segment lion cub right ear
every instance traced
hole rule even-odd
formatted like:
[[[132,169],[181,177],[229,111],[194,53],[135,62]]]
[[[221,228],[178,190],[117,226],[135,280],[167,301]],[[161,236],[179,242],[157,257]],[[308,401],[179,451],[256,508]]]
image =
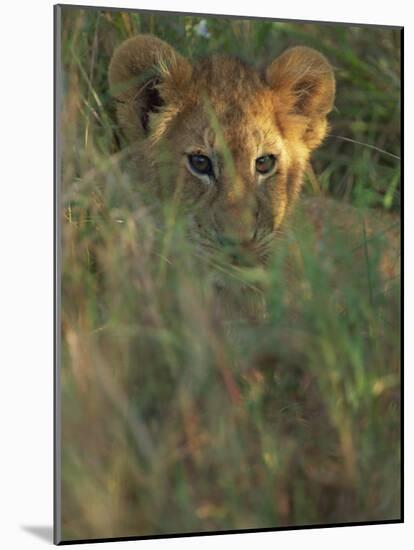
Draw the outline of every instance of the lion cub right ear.
[[[122,43],[114,53],[109,66],[109,77],[110,91],[117,101],[117,116],[120,124],[127,136],[131,141],[144,137],[152,132],[158,139],[169,123],[179,111],[182,105],[185,89],[191,79],[191,64],[173,49],[170,45],[151,35],[138,35]],[[162,111],[162,116],[151,116]],[[158,123],[153,123],[152,118]]]
[[[333,107],[335,96],[335,80],[332,68],[325,56],[312,48],[297,46],[287,50],[270,64],[266,71],[266,80],[277,95],[281,103],[288,112],[300,115],[308,119],[308,127],[304,138],[311,150],[318,145],[326,134],[327,126],[326,117]]]

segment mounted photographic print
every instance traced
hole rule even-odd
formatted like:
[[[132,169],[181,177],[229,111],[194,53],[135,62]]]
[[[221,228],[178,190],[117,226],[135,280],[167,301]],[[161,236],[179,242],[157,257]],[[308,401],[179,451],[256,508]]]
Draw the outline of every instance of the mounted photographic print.
[[[55,543],[67,543],[381,523],[402,521],[401,412],[401,264],[401,28],[378,26],[217,16],[61,5],[55,7],[56,317],[55,424]]]

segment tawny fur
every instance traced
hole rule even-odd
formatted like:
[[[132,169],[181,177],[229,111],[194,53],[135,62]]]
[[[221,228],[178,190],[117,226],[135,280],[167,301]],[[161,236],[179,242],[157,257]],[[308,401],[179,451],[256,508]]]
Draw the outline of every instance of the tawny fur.
[[[153,188],[162,184],[162,195],[173,194],[178,183],[182,188],[183,200],[196,205],[196,227],[210,237],[214,232],[232,236],[244,243],[254,235],[264,238],[278,229],[299,191],[310,154],[324,138],[327,126],[326,117],[333,105],[335,86],[332,69],[326,59],[318,52],[304,47],[290,49],[270,64],[263,76],[234,57],[213,56],[191,64],[164,42],[152,36],[142,35],[125,41],[114,54],[109,70],[110,86],[117,99],[118,120],[129,140],[136,144],[136,164],[143,182],[150,182]],[[190,152],[198,152],[216,159],[218,176],[213,186],[203,183],[186,169],[186,154]],[[145,87],[154,77],[163,105],[155,112],[150,113],[148,134],[144,129],[140,117],[145,99]],[[271,153],[277,157],[277,173],[261,182],[255,173],[255,158]],[[171,188],[160,175],[161,170],[168,170]],[[165,159],[160,167],[159,158]]]
[[[155,193],[163,198],[174,195],[179,187],[182,200],[188,205],[194,220],[194,232],[209,245],[217,244],[220,236],[227,235],[256,251],[258,257],[267,252],[268,244],[279,231],[299,193],[311,153],[324,139],[328,127],[327,116],[334,106],[335,82],[332,68],[325,57],[315,50],[305,47],[290,48],[271,62],[264,72],[259,72],[235,58],[216,55],[191,63],[167,44],[154,36],[139,35],[124,42],[114,53],[109,70],[110,87],[117,101],[117,114],[119,122],[132,147],[138,178]],[[346,215],[341,217],[331,201],[305,202],[314,221],[331,216],[347,220],[341,224],[351,233],[356,224],[359,235],[360,228],[351,209],[340,210]],[[213,159],[216,169],[215,183],[202,182],[189,171],[186,165],[188,153],[204,154]],[[271,153],[277,157],[277,169],[274,175],[260,179],[255,172],[255,158]],[[158,94],[160,102],[148,115],[148,129],[142,122],[150,88]]]

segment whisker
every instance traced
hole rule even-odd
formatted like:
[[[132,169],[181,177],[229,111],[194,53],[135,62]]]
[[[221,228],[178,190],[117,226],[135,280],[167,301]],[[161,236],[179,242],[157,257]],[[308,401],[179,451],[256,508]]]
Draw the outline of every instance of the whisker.
[[[344,141],[349,142],[369,148],[377,151],[381,153],[389,156],[398,160],[401,160],[399,156],[382,149],[374,145],[358,141],[344,136],[341,136],[330,134],[329,133],[327,137],[331,137]]]

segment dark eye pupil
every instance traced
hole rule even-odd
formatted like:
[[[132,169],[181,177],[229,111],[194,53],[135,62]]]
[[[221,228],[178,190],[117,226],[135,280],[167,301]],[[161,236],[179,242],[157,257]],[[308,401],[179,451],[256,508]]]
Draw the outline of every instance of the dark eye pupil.
[[[211,161],[208,156],[202,155],[189,155],[189,161],[192,168],[197,172],[201,174],[205,174],[210,175],[212,174],[212,166]]]
[[[264,174],[268,173],[274,168],[276,160],[274,155],[265,155],[267,156],[259,157],[256,161],[256,171],[262,174]]]

